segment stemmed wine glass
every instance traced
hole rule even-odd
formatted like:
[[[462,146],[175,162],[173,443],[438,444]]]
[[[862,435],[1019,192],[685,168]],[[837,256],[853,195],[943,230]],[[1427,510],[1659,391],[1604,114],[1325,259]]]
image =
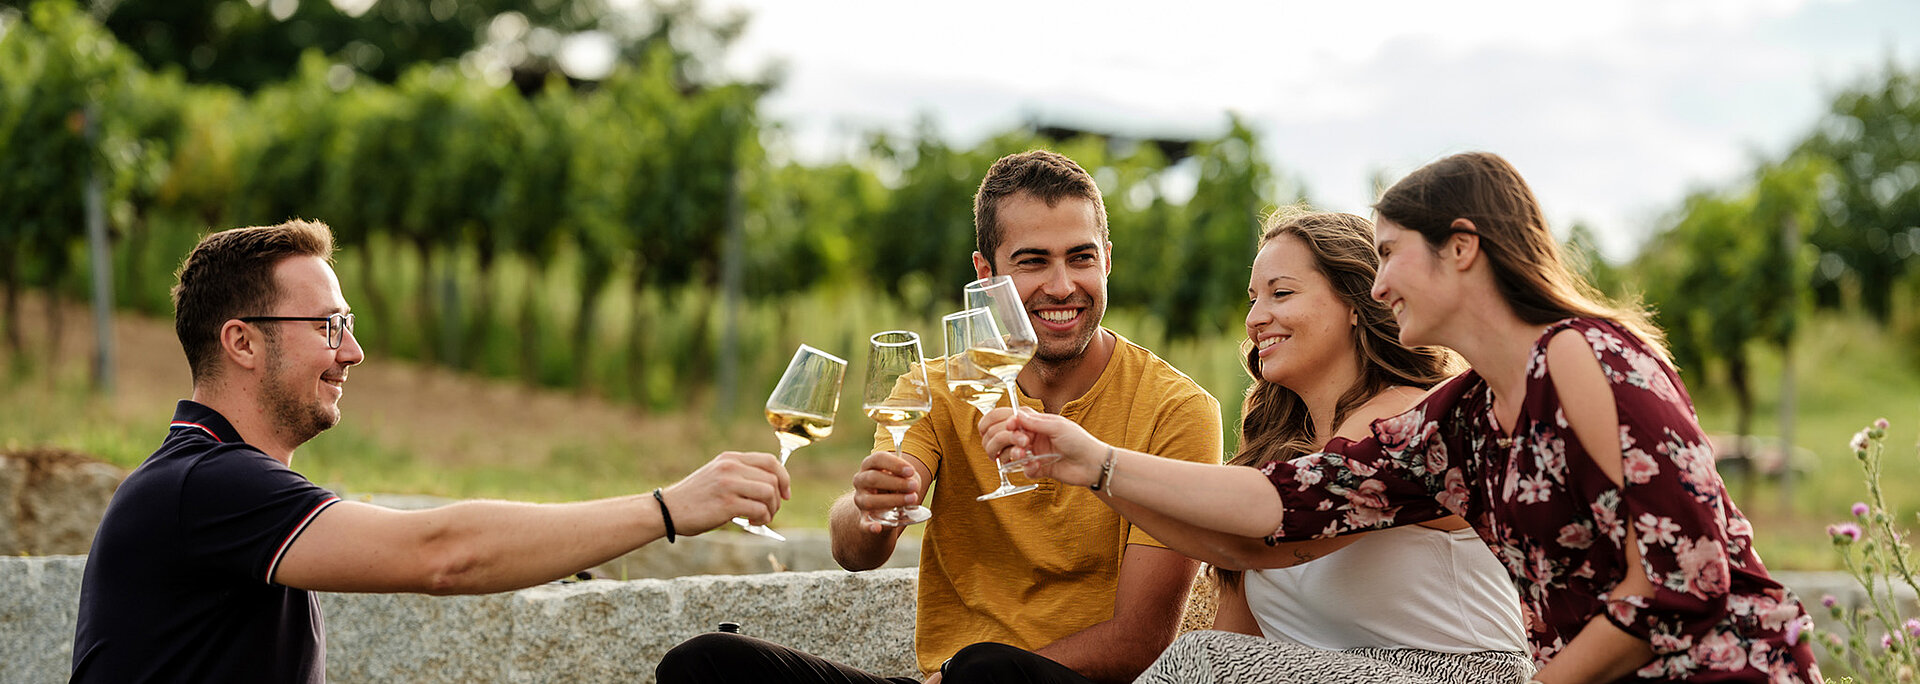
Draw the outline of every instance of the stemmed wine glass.
[[[909,331],[898,330],[878,333],[870,336],[870,349],[863,404],[864,413],[891,434],[895,455],[899,455],[903,437],[907,430],[931,410],[931,398],[918,334]],[[868,517],[868,521],[891,527],[899,527],[927,521],[932,513],[922,505],[896,507],[880,514]]]
[[[945,373],[947,387],[954,395],[984,413],[997,404],[1006,391],[1000,380],[973,363],[966,352],[979,340],[984,344],[999,344],[1000,335],[989,310],[984,308],[972,308],[944,316],[946,362]]]
[[[971,363],[1000,380],[1011,407],[1018,408],[1016,379],[1024,365],[1030,361],[1037,348],[1038,340],[1010,276],[999,275],[970,282],[965,288],[966,305],[971,308],[986,308],[998,334],[983,338],[975,337],[968,346],[967,356]],[[1032,461],[1058,459],[1058,454],[1030,455],[1024,459],[999,463],[1001,487],[977,498],[987,500],[1032,490],[1036,486],[1013,487],[1006,475]]]
[[[990,348],[997,352],[1003,350],[1004,343],[993,318],[991,310],[986,308],[972,308],[942,317],[946,335],[946,382],[951,392],[983,413],[990,410],[1008,390],[1005,382],[989,373],[972,359],[975,348]],[[1017,487],[1010,483],[1006,469],[998,469],[1000,487],[978,499],[986,500],[1034,490],[1038,485],[1029,484]]]
[[[793,451],[825,438],[831,434],[846,364],[845,360],[802,343],[766,403],[765,414],[780,443],[780,461],[783,466]],[[782,541],[787,539],[768,527],[749,523],[745,518],[737,517],[731,520],[749,532]]]

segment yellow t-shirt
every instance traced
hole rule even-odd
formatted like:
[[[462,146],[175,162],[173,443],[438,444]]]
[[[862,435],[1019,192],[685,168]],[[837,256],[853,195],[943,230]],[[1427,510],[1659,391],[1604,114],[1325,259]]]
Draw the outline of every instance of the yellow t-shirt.
[[[935,483],[928,505],[934,514],[924,533],[920,565],[915,643],[920,670],[930,673],[962,647],[985,640],[1033,650],[1112,618],[1120,560],[1126,544],[1164,546],[1128,523],[1087,489],[1043,479],[1038,490],[984,502],[975,498],[998,487],[996,464],[982,449],[977,410],[945,389],[945,360],[928,361],[928,380],[933,392],[933,410],[906,433],[901,450],[929,467]],[[1102,440],[1119,447],[1186,461],[1220,463],[1223,445],[1219,403],[1198,384],[1149,351],[1115,334],[1118,345],[1102,374],[1085,395],[1064,405],[1060,412]],[[876,449],[891,449],[891,437],[883,430],[876,430]],[[1021,404],[1040,411],[1040,401],[1021,396]],[[1017,473],[1010,476],[1017,485],[1026,481]]]

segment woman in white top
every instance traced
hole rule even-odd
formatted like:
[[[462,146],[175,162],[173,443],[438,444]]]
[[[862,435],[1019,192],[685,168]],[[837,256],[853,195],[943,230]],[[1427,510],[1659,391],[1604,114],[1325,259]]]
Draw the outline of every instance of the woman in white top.
[[[1505,572],[1463,519],[1451,516],[1400,528],[1275,546],[1186,524],[1103,495],[1130,520],[1173,548],[1212,564],[1221,591],[1214,630],[1183,635],[1138,682],[1455,682],[1521,683],[1531,675],[1517,597]],[[1250,280],[1245,363],[1253,378],[1243,409],[1239,452],[1230,463],[1255,467],[1314,452],[1335,436],[1365,439],[1370,422],[1407,411],[1428,388],[1463,368],[1451,351],[1401,347],[1393,314],[1369,295],[1377,265],[1371,223],[1357,215],[1279,211],[1265,222]]]

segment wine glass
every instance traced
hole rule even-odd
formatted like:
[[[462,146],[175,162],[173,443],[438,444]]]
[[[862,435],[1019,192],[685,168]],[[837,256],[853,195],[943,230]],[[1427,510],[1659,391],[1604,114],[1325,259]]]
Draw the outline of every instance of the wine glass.
[[[843,378],[847,363],[838,357],[802,343],[764,406],[766,417],[780,443],[780,461],[783,466],[794,450],[825,438],[831,434]],[[782,541],[787,538],[767,527],[751,524],[743,517],[736,517],[731,521],[752,533]]]
[[[1038,341],[1024,306],[1009,276],[999,275],[970,282],[965,288],[966,305],[971,308],[985,308],[997,334],[973,339],[967,349],[967,357],[972,364],[999,380],[1007,395],[1010,407],[1018,407],[1016,378],[1035,353]],[[1006,474],[1020,469],[1029,462],[1057,459],[1058,454],[1028,455],[1023,459],[999,463],[1001,487],[977,498],[987,500],[1033,490],[1036,486],[1013,487]]]
[[[974,346],[974,340],[981,340],[983,344],[998,344],[1000,336],[988,309],[973,308],[946,315],[942,320],[945,331],[946,366],[945,373],[947,387],[954,395],[984,413],[997,404],[1006,391],[1001,381],[972,362],[968,355],[968,349]]]
[[[895,454],[899,455],[903,437],[907,430],[931,410],[931,398],[918,334],[908,331],[897,330],[878,333],[870,337],[870,349],[863,404],[864,413],[891,434]],[[927,521],[932,513],[922,505],[896,507],[875,516],[864,516],[868,521],[891,527],[898,527]]]

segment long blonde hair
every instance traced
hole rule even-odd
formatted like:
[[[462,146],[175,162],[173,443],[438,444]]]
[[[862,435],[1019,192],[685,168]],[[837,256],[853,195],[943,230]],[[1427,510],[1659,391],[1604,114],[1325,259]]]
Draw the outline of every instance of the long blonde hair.
[[[1648,311],[1636,301],[1612,301],[1569,267],[1529,186],[1509,162],[1492,153],[1472,152],[1449,156],[1420,168],[1390,187],[1373,207],[1378,216],[1421,234],[1434,250],[1457,232],[1452,222],[1463,218],[1473,223],[1481,252],[1486,254],[1499,292],[1523,322],[1542,325],[1573,317],[1607,319],[1620,324],[1664,358],[1668,356],[1664,335],[1651,321]]]

